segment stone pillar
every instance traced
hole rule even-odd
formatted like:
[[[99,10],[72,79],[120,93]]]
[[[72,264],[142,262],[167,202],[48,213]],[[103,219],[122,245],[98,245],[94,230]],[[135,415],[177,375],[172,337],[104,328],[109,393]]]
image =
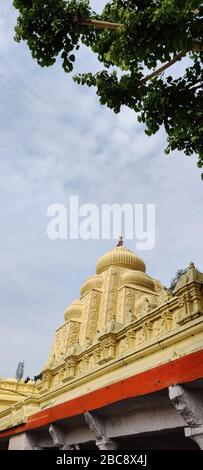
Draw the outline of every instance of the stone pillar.
[[[98,440],[95,442],[97,447],[100,449],[98,450],[116,450],[118,448],[116,443],[111,439],[105,438]]]
[[[106,429],[105,423],[91,412],[85,412],[84,415],[86,422],[91,430],[95,436],[95,443],[97,447],[101,450],[113,450],[117,448],[117,446],[115,442],[111,439],[106,437]]]
[[[49,434],[51,435],[53,442],[54,447],[56,447],[60,450],[79,450],[79,445],[77,444],[69,444],[69,431],[65,428],[57,424],[52,423],[49,427]]]
[[[185,435],[186,437],[190,437],[191,439],[195,441],[195,442],[199,447],[202,451],[203,449],[203,425],[201,426],[192,428],[188,427],[184,429]]]
[[[39,447],[36,446],[36,442],[35,441],[31,436],[26,433],[22,433],[11,437],[9,441],[9,445],[8,450],[39,450]]]
[[[193,439],[200,448],[203,449],[203,401],[201,395],[196,391],[187,390],[180,385],[174,385],[169,387],[169,397],[174,406],[185,422],[189,426],[184,428],[185,436]]]

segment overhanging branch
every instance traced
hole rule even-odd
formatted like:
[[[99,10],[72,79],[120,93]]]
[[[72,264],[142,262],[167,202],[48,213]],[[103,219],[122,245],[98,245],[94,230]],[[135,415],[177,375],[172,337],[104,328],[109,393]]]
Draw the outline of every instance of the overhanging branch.
[[[107,22],[108,21],[92,20],[90,19],[88,20],[83,19],[77,21],[82,25],[91,26],[89,27],[94,27],[97,29],[103,29],[116,30],[121,29],[123,25],[121,23]]]
[[[186,51],[183,51],[178,54],[171,60],[156,70],[150,74],[148,75],[140,81],[141,84],[145,83],[150,80],[154,78],[161,73],[174,64],[178,61],[182,59],[182,57],[186,55]]]
[[[81,24],[81,25],[85,25],[90,27],[94,27],[97,29],[102,29],[117,30],[121,29],[124,25],[125,24],[120,23],[104,21],[100,20],[89,19],[85,20],[86,19],[81,19],[75,18],[75,21]],[[193,39],[192,42],[192,46],[191,50],[196,51],[203,51],[203,46],[202,42],[196,39]]]
[[[84,25],[98,29],[102,29],[117,30],[121,29],[124,25],[121,23],[110,22],[98,20],[88,19],[89,20],[75,18],[77,19],[74,20],[82,25]],[[182,59],[183,55],[184,57],[188,51],[181,51],[181,52],[177,54],[174,58],[165,64],[155,71],[148,75],[143,79],[139,82],[142,84],[154,78],[174,64],[178,61]],[[198,41],[197,39],[193,39],[192,43],[192,47],[191,50],[194,51],[199,51],[199,52],[203,51],[203,46],[202,42]]]

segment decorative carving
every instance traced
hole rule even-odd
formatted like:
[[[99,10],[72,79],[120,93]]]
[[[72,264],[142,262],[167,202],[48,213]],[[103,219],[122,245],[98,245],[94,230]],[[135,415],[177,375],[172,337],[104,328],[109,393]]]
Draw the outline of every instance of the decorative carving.
[[[96,439],[101,439],[103,438],[105,434],[105,430],[103,422],[96,417],[93,413],[87,412],[85,413],[84,414],[85,420],[88,425],[90,429],[93,433],[95,435]]]
[[[44,371],[42,376],[42,380],[38,386],[39,389],[45,391],[49,390],[50,386],[51,386],[52,374],[51,370],[48,369]]]
[[[118,322],[122,324],[124,323],[124,316],[125,298],[125,287],[122,287],[119,292],[118,295],[117,319]]]
[[[103,328],[104,328],[106,321],[106,317],[105,315],[108,298],[108,289],[110,274],[109,269],[102,274],[103,278],[103,290],[100,303],[99,315],[98,322],[98,330],[100,330]]]
[[[78,375],[80,375],[84,373],[84,363],[83,359],[79,361],[77,371],[78,371]]]
[[[49,427],[49,434],[51,435],[53,442],[54,446],[59,448],[62,449],[63,449],[67,442],[67,437],[68,433],[66,429],[61,426],[55,424],[51,424]]]
[[[179,307],[178,311],[175,316],[175,320],[177,324],[181,325],[186,323],[203,314],[203,312],[201,302],[201,298],[200,287],[198,286],[187,286],[184,291],[180,297],[178,297]]]
[[[193,427],[194,426],[198,426],[203,424],[203,402],[202,398],[193,392],[186,390],[180,385],[173,385],[169,387],[169,397],[171,401],[175,407],[178,412],[189,426]]]
[[[67,348],[71,348],[75,346],[78,342],[79,337],[80,323],[75,322],[71,321],[70,323],[70,327],[67,344]]]
[[[118,354],[121,355],[127,351],[128,349],[128,341],[127,337],[125,337],[121,339],[118,345]]]
[[[88,317],[90,309],[91,297],[91,291],[88,291],[82,298],[82,327],[80,331],[80,343],[82,347],[84,346],[87,334],[86,336]]]
[[[50,355],[49,364],[53,368],[66,361],[65,374],[61,372],[58,382],[54,379],[44,380],[41,388],[45,390],[51,386],[56,386],[62,381],[70,380],[82,374],[88,373],[97,366],[113,359],[118,355],[125,355],[130,349],[141,346],[146,342],[158,338],[180,325],[192,320],[202,313],[203,308],[202,297],[200,289],[201,283],[195,269],[191,266],[191,272],[188,276],[195,278],[196,282],[185,282],[185,287],[180,289],[177,296],[173,295],[157,281],[155,281],[155,291],[160,295],[145,293],[136,286],[127,285],[122,287],[118,293],[120,278],[123,274],[122,268],[112,266],[101,274],[103,281],[103,288],[102,292],[95,289],[90,290],[82,299],[83,326],[80,330],[80,323],[70,320],[57,331],[54,345]],[[79,344],[79,337],[80,331],[83,348]],[[125,332],[121,338],[122,328],[125,328]]]
[[[182,278],[175,295],[162,286],[159,281],[154,280],[155,292],[148,291],[142,286],[130,284],[122,285],[123,275],[130,274],[131,264],[126,268],[121,266],[110,265],[101,272],[99,281],[103,291],[98,290],[89,280],[89,291],[83,293],[80,302],[82,306],[82,327],[79,321],[69,320],[57,330],[54,343],[49,358],[48,365],[43,375],[43,382],[37,385],[38,390],[45,391],[52,387],[56,387],[63,381],[75,379],[82,374],[86,374],[99,365],[111,360],[120,355],[125,356],[131,348],[144,347],[147,341],[157,341],[161,335],[166,334],[181,325],[203,314],[203,297],[201,289],[203,282],[203,275],[191,265],[189,271]]]
[[[75,370],[77,361],[76,358],[72,357],[73,358],[69,358],[66,363],[65,373],[64,374],[63,381],[65,381],[73,379],[75,375]]]
[[[138,319],[149,315],[149,313],[152,309],[156,307],[156,303],[153,297],[145,296],[147,295],[142,295],[140,299],[135,303],[135,314]]]
[[[140,327],[140,328],[136,330],[136,344],[139,345],[145,341],[145,329],[144,327]]]
[[[153,337],[157,337],[165,333],[165,320],[164,316],[162,316],[152,322],[152,331]]]
[[[105,327],[108,322],[111,321],[112,312],[116,313],[117,309],[118,288],[119,276],[119,270],[116,268],[109,268],[109,269],[105,274],[105,276],[103,286],[103,292],[101,302],[100,313],[99,317],[100,317],[98,325],[98,329],[101,330]]]
[[[112,312],[116,312],[117,303],[118,291],[119,271],[115,268],[111,268],[110,271],[110,276],[108,290],[108,295],[106,313],[105,318],[106,316],[106,322],[110,321],[111,319]]]
[[[97,291],[92,291],[91,293],[91,297],[89,307],[88,317],[86,331],[86,337],[90,340],[88,341],[93,341],[96,335],[98,320],[99,307],[100,303],[101,293]]]
[[[131,317],[132,319],[134,310],[135,294],[135,290],[129,287],[126,287],[125,290],[125,301],[124,318],[124,323],[128,322],[130,317],[129,314],[130,311],[131,313]]]
[[[161,305],[167,302],[173,298],[173,296],[171,292],[167,289],[164,287],[161,291],[159,296],[158,299],[158,304]]]
[[[129,310],[126,314],[126,315],[125,319],[127,324],[130,323],[134,322],[136,319],[136,317],[132,311],[133,310]]]
[[[67,349],[74,347],[78,343],[79,337],[80,323],[70,320],[57,330],[55,337],[54,343],[52,347],[47,366],[53,367],[60,363],[64,361]]]
[[[101,357],[98,363],[101,364],[108,361],[113,359],[115,356],[115,345],[116,341],[114,336],[110,334],[104,338],[101,343]]]
[[[54,342],[51,350],[47,364],[47,366],[55,366],[57,363],[59,358],[62,353],[65,353],[66,346],[67,326],[65,323],[60,329],[56,331]]]
[[[89,355],[85,355],[84,358],[85,367],[85,371],[88,371],[90,368],[90,356]]]
[[[146,332],[146,340],[151,340],[153,336],[153,325],[152,321],[148,320],[145,324]]]
[[[95,358],[94,354],[90,354],[92,355],[89,355],[89,369],[93,369],[95,366]]]
[[[113,440],[106,437],[105,425],[104,424],[102,420],[97,418],[93,413],[87,412],[84,415],[86,421],[89,427],[95,436],[96,440],[96,444],[99,449],[102,450],[110,450],[117,449],[117,445],[116,444]]]
[[[127,333],[127,339],[128,349],[130,349],[134,347],[136,343],[136,335],[135,331],[131,330],[130,329]]]
[[[164,288],[160,282],[160,281],[154,279],[155,291],[157,294],[161,294],[161,292],[162,292]]]
[[[96,348],[94,352],[94,357],[95,365],[99,364],[102,357],[102,347],[100,343]]]

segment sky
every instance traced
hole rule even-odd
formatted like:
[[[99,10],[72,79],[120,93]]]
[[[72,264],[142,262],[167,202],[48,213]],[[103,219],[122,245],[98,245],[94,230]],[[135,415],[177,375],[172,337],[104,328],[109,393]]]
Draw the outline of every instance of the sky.
[[[50,240],[47,235],[47,208],[51,203],[67,204],[71,195],[77,195],[81,204],[90,202],[100,205],[104,203],[156,204],[156,241],[153,249],[137,253],[145,260],[148,273],[167,286],[178,269],[186,267],[192,261],[203,271],[202,216],[203,203],[202,196],[203,186],[200,176],[200,171],[196,166],[196,157],[186,157],[181,151],[165,156],[166,136],[163,130],[149,139],[144,133],[143,126],[137,123],[135,114],[124,107],[119,115],[100,105],[95,90],[79,86],[73,82],[71,76],[64,73],[59,62],[49,68],[42,68],[32,59],[26,44],[16,44],[13,39],[16,16],[11,0],[1,0],[0,13],[0,96],[1,102],[0,125],[0,201],[1,205],[0,256],[0,375],[7,377],[14,376],[18,362],[25,359],[25,376],[39,373],[47,359],[56,328],[62,324],[64,311],[67,305],[79,296],[80,285],[89,276],[95,273],[95,265],[100,255],[111,249],[115,244],[115,240]],[[99,70],[102,66],[88,49],[81,48],[74,72]],[[106,2],[95,0],[90,3],[97,11]],[[135,240],[125,242],[129,249],[135,250]],[[182,65],[174,71],[180,74]]]

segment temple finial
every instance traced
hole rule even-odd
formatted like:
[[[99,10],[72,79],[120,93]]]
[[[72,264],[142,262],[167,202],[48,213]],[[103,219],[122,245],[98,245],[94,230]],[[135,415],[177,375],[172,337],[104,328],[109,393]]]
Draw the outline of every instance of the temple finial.
[[[116,247],[121,246],[123,246],[124,240],[123,242],[123,238],[124,237],[120,236],[118,242],[117,241]]]
[[[190,262],[189,269],[195,269],[195,265],[194,262]]]

